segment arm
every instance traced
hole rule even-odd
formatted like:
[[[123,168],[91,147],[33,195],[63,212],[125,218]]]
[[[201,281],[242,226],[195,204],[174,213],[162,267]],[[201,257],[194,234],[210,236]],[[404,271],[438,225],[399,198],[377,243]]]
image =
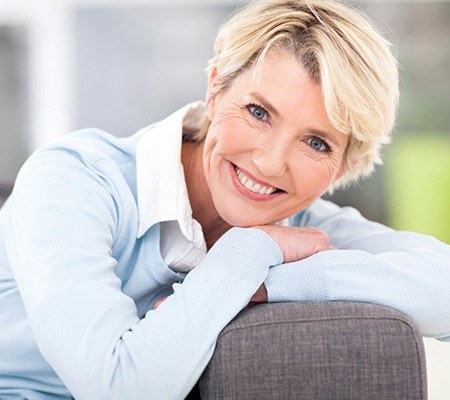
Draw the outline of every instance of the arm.
[[[160,308],[148,312],[142,319],[138,318],[134,301],[121,291],[121,282],[114,271],[118,263],[112,255],[112,249],[123,234],[122,230],[134,209],[133,205],[121,203],[121,194],[128,189],[119,176],[103,173],[102,160],[94,164],[83,162],[70,151],[42,151],[32,157],[21,172],[16,184],[10,208],[11,231],[7,245],[10,262],[27,312],[34,337],[44,357],[77,399],[98,399],[183,398],[195,383],[211,357],[217,336],[223,328],[246,304],[267,275],[269,266],[282,262],[278,246],[264,233],[254,229],[234,229],[218,241],[198,267],[188,275],[183,284],[174,286],[174,293]]]
[[[411,317],[418,326],[422,334],[444,340],[450,340],[450,247],[429,236],[408,232],[395,231],[380,224],[368,221],[352,208],[342,208],[323,200],[318,200],[307,210],[292,219],[293,224],[303,226],[313,226],[323,230],[329,235],[331,244],[336,246],[339,250],[321,252],[301,261],[272,267],[265,283],[267,288],[269,301],[328,301],[343,300],[369,302],[394,308]]]

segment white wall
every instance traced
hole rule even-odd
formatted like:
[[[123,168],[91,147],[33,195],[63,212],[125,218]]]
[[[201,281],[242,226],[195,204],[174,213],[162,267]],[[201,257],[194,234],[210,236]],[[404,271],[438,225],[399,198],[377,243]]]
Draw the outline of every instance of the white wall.
[[[450,342],[440,342],[434,339],[425,338],[424,341],[425,345],[427,369],[429,400],[450,400]]]

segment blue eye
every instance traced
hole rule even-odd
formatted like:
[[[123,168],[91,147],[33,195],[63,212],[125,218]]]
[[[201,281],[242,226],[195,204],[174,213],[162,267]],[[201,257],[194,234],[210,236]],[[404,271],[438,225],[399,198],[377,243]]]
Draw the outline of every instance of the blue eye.
[[[262,121],[268,117],[268,114],[266,110],[262,107],[258,106],[254,104],[250,104],[247,108],[252,116],[259,121]]]
[[[317,137],[313,137],[309,139],[308,139],[307,143],[308,143],[310,147],[314,149],[315,151],[324,152],[330,152],[331,149],[329,145],[323,140]]]

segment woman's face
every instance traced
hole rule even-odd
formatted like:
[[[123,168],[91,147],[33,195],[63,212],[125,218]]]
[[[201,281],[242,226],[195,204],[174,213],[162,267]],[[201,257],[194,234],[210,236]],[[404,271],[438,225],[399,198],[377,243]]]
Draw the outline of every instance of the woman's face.
[[[293,55],[278,51],[271,51],[267,54],[259,80],[253,80],[251,68],[240,74],[226,91],[220,93],[207,104],[207,111],[211,124],[204,145],[203,160],[205,175],[216,210],[224,221],[233,226],[252,226],[273,223],[292,215],[308,206],[324,192],[328,186],[343,174],[343,157],[349,137],[335,130],[326,115],[321,87],[313,82]],[[213,75],[209,83],[209,90],[213,92],[217,77]]]

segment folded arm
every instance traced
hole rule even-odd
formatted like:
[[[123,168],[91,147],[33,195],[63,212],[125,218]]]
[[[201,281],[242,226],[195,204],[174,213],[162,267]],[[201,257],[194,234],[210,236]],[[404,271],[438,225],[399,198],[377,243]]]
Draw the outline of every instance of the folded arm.
[[[422,334],[444,340],[450,340],[450,247],[432,237],[415,233],[396,231],[380,224],[368,221],[352,208],[342,208],[323,200],[318,200],[311,207],[292,219],[292,224],[299,226],[313,226],[326,232],[329,236],[331,244],[338,250],[324,251],[300,261],[272,267],[265,282],[270,302],[285,301],[326,301],[343,300],[369,302],[394,308],[411,317],[418,326]]]

